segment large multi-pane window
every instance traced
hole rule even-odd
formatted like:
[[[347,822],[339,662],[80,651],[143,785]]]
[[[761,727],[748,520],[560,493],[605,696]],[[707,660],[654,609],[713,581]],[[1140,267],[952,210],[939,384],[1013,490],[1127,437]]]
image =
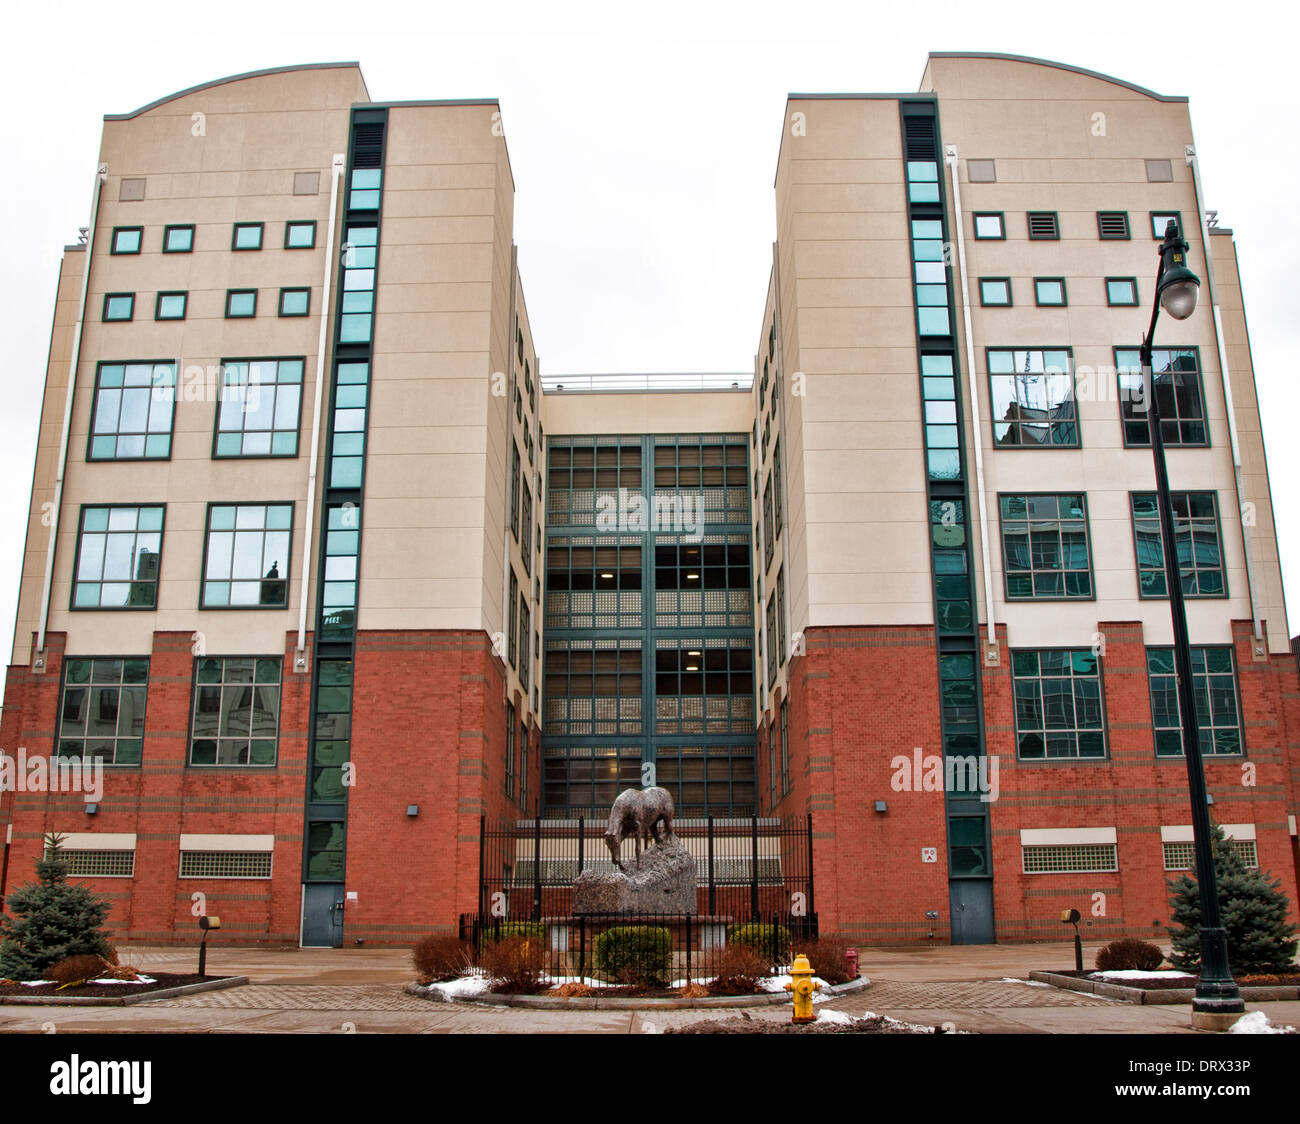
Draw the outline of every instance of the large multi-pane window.
[[[73,609],[152,609],[156,607],[164,520],[164,505],[142,506],[82,506],[72,600]]]
[[[506,729],[505,772],[505,796],[514,798],[515,786],[515,737],[516,733],[515,708],[512,703],[507,703],[506,710]]]
[[[775,538],[773,498],[772,493],[772,482],[770,477],[764,489],[764,516],[763,520],[764,542],[764,554],[765,566],[770,566],[774,555]]]
[[[302,358],[285,359],[229,359],[222,362],[221,400],[217,415],[214,451],[215,457],[262,456],[293,456],[297,455],[304,362]]]
[[[1093,595],[1085,495],[1077,494],[1004,494],[1000,496],[1000,505],[1006,596],[1010,599],[1089,598]]]
[[[240,766],[273,767],[276,763],[281,693],[281,659],[277,657],[204,657],[195,661],[194,693],[189,764],[193,766]]]
[[[643,729],[642,708],[643,657],[639,642],[634,640],[592,639],[553,640],[547,643],[543,668],[546,694],[544,728],[546,733],[565,735],[640,735]]]
[[[783,525],[781,459],[781,448],[779,438],[774,447],[773,460],[773,471],[772,475],[775,528],[776,536],[781,533]]]
[[[789,745],[789,705],[788,700],[783,700],[780,709],[780,750],[782,795],[788,794],[791,790],[792,786]]]
[[[287,606],[287,574],[290,563],[293,504],[209,504],[201,609],[245,607],[280,608]]]
[[[700,496],[699,519],[709,523],[747,523],[749,508],[747,489],[748,473],[748,458],[742,437],[730,438],[704,436],[675,439],[657,439],[654,449],[654,499],[657,503],[673,498],[673,493],[686,493]]]
[[[1099,657],[1089,649],[1014,650],[1012,657],[1018,758],[1022,760],[1095,759],[1104,758],[1106,751]]]
[[[965,501],[956,499],[929,501],[931,528],[931,555],[934,572],[934,589],[937,623],[941,633],[969,633],[972,621],[972,597],[966,545]]]
[[[343,290],[342,307],[339,319],[339,343],[370,343],[374,308],[374,291],[377,260],[377,227],[351,224],[345,230],[342,285]],[[359,192],[354,188],[357,177],[364,174],[379,177],[379,169],[353,171],[354,189],[351,197],[354,203],[358,196],[369,192]],[[373,190],[377,205],[379,190]]]
[[[547,519],[549,524],[592,526],[597,522],[597,497],[599,492],[602,512],[612,504],[616,513],[620,491],[642,493],[642,451],[639,440],[626,439],[626,444],[615,438],[594,446],[553,440],[547,459],[548,484]]]
[[[176,385],[176,363],[169,361],[100,363],[97,370],[87,460],[170,458]]]
[[[518,642],[517,621],[514,611],[514,607],[518,600],[518,579],[512,566],[509,575],[509,591],[504,613],[507,618],[507,658],[512,667],[517,666],[517,646]]]
[[[1212,492],[1173,492],[1171,498],[1177,558],[1185,597],[1227,597],[1225,573],[1219,533],[1216,494]],[[1156,493],[1132,493],[1130,497],[1136,550],[1140,598],[1162,598],[1168,596],[1162,535]]]
[[[749,627],[752,622],[750,610],[750,551],[743,535],[710,536],[699,542],[673,542],[671,537],[660,536],[655,547],[655,627]]]
[[[519,671],[522,688],[526,698],[530,687],[531,649],[530,641],[531,631],[531,616],[528,600],[528,590],[526,585],[519,597],[518,609],[520,642],[519,649],[520,654]]]
[[[520,545],[521,557],[525,573],[531,575],[532,569],[532,550],[533,530],[532,495],[526,480],[521,485]]]
[[[698,734],[753,733],[753,655],[751,644],[719,639],[661,639],[656,640],[655,661],[655,734]]]
[[[1230,755],[1243,753],[1244,748],[1241,714],[1239,706],[1233,648],[1225,646],[1191,648],[1191,659],[1200,749],[1204,755]],[[1184,750],[1173,648],[1148,648],[1146,653],[1156,756],[1183,756]]]
[[[988,349],[987,354],[991,398],[994,441],[999,446],[1035,447],[1078,447],[1079,431],[1071,356],[1069,349]]]
[[[1197,348],[1159,349],[1152,351],[1152,375],[1157,406],[1161,421],[1161,439],[1166,446],[1203,446],[1208,444],[1208,430]],[[1114,353],[1118,377],[1120,409],[1125,446],[1150,446],[1150,429],[1138,349],[1116,349]]]
[[[669,744],[658,746],[655,784],[668,790],[673,800],[675,813],[679,818],[708,816],[721,810],[752,808],[755,802],[754,752],[752,746],[691,741],[687,744]]]
[[[776,682],[778,667],[778,648],[776,595],[774,591],[768,599],[766,612],[767,672],[767,684],[768,690],[772,690]]]
[[[943,354],[921,355],[922,384],[925,406],[925,438],[928,475],[931,480],[954,480],[960,477],[961,470],[955,377],[952,356]]]
[[[149,672],[149,658],[88,658],[70,657],[65,660],[57,739],[57,755],[85,759],[98,758],[106,765],[139,765],[141,761]]]
[[[919,335],[923,336],[947,336],[951,334],[944,246],[943,222],[938,219],[912,219],[911,224],[911,242],[915,279],[916,311]]]
[[[517,444],[512,439],[511,446],[510,514],[512,535],[518,540],[519,536],[520,482],[521,460]]]
[[[783,569],[778,572],[777,583],[777,624],[779,645],[778,650],[778,664],[784,667],[788,654],[786,631],[785,579]]]
[[[642,623],[642,540],[637,536],[550,538],[546,553],[547,585],[545,608],[547,628],[640,628]]]

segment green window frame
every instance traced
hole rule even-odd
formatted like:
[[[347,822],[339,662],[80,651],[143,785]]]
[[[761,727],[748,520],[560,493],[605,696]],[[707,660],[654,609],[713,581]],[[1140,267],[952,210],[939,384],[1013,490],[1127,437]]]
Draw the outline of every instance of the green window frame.
[[[165,504],[135,505],[82,505],[80,513],[70,610],[152,611],[156,608],[165,518]]]
[[[373,327],[378,228],[373,225],[349,224],[345,231],[342,280],[343,295],[338,327],[338,343],[367,344],[371,342]],[[361,173],[380,174],[378,169],[357,169],[353,174],[354,182]],[[379,190],[374,190],[374,207],[378,206]]]
[[[316,220],[294,220],[285,223],[284,250],[309,250],[315,248],[316,232]]]
[[[350,211],[378,210],[382,186],[383,170],[379,168],[355,168],[351,176],[347,206]]]
[[[1094,597],[1086,496],[1080,493],[1070,494],[1017,493],[999,495],[1005,591],[1008,600],[1086,600]]]
[[[767,685],[769,692],[774,688],[778,673],[778,647],[776,594],[774,590],[769,596],[766,609],[766,627],[767,649],[766,655],[767,679]]]
[[[987,348],[986,353],[994,444],[1000,447],[1035,448],[1078,448],[1081,441],[1071,349],[1058,347],[1021,349]]]
[[[910,203],[938,203],[940,199],[937,165],[934,161],[908,161],[906,171],[908,186],[908,198]]]
[[[763,511],[764,553],[765,567],[770,566],[773,560],[776,536],[774,524],[774,513],[772,480],[770,475],[764,487]]]
[[[1163,241],[1168,221],[1175,220],[1181,237],[1185,235],[1180,211],[1149,211],[1153,239],[1157,241]]]
[[[281,358],[227,358],[222,361],[220,396],[215,418],[212,455],[214,459],[246,457],[295,457],[298,452],[305,360],[300,356]]]
[[[173,429],[177,364],[172,361],[101,362],[97,367],[86,456],[88,461],[117,460],[165,460],[170,458]]]
[[[1034,277],[1035,300],[1038,307],[1064,307],[1068,305],[1066,283],[1064,277]]]
[[[1210,442],[1198,347],[1194,348],[1156,349],[1152,351],[1152,374],[1161,420],[1161,439],[1166,446],[1207,447]],[[1118,394],[1124,443],[1126,447],[1150,447],[1149,424],[1138,349],[1114,348],[1114,354],[1118,383]]]
[[[750,609],[751,553],[742,536],[727,536],[729,542],[679,543],[657,541],[653,547],[655,628],[703,627],[751,628],[753,623]]]
[[[225,318],[229,319],[238,318],[252,318],[256,316],[257,296],[259,292],[255,289],[232,289],[226,291]]]
[[[106,766],[137,767],[141,764],[149,679],[149,657],[65,657],[59,707],[59,724],[56,739],[57,757],[77,757],[83,761],[96,759]]]
[[[515,718],[516,712],[513,703],[507,702],[506,707],[506,735],[504,781],[504,792],[507,797],[513,799],[515,790],[515,739],[516,723]]]
[[[184,291],[161,291],[156,294],[155,320],[184,320],[186,317],[188,293]]]
[[[773,485],[774,519],[775,534],[779,537],[783,528],[782,484],[781,471],[781,454],[780,439],[774,444],[772,477]]]
[[[531,491],[526,478],[521,481],[520,547],[521,557],[525,573],[531,576],[532,570],[532,550],[533,532],[532,501]]]
[[[111,237],[110,250],[110,255],[137,255],[142,252],[143,234],[143,226],[122,226],[113,228]]]
[[[641,628],[643,615],[642,594],[642,546],[638,543],[594,546],[592,537],[576,539],[552,537],[546,546],[546,577],[545,628]]]
[[[661,638],[655,639],[654,666],[654,734],[659,735],[752,735],[754,727],[753,689],[754,685],[753,648],[750,640],[690,639]],[[745,750],[752,757],[752,742]],[[597,651],[598,660],[605,653]]]
[[[948,843],[950,876],[963,877],[978,877],[991,875],[987,838],[987,818],[982,816],[956,815],[948,817]]]
[[[1217,492],[1172,492],[1171,499],[1179,566],[1185,598],[1227,598],[1228,593],[1218,514]],[[1164,547],[1155,492],[1132,492],[1130,501],[1137,567],[1139,597],[1143,599],[1161,599],[1168,596],[1165,570]]]
[[[105,293],[103,303],[101,319],[105,322],[129,322],[133,320],[135,293],[117,292],[119,293]]]
[[[278,317],[307,317],[310,313],[310,295],[311,291],[309,287],[293,288],[286,288],[282,287],[279,291],[278,310]]]
[[[1001,212],[977,212],[972,215],[973,235],[976,240],[1006,240],[1005,214]]]
[[[190,767],[231,767],[272,768],[276,767],[281,705],[282,657],[247,656],[243,657],[200,657],[195,660],[188,763]]]
[[[602,640],[576,639],[548,640],[544,653],[543,671],[547,698],[543,732],[564,737],[601,736],[640,736],[643,732],[643,654],[640,639]],[[656,728],[666,727],[662,732],[677,732],[679,715],[674,707],[659,707],[668,713],[660,716]],[[626,747],[640,763],[641,747]]]
[[[519,581],[511,565],[509,576],[509,591],[504,611],[508,624],[507,648],[508,660],[511,667],[517,667],[517,646],[518,642],[517,623],[514,607],[518,603],[519,591]]]
[[[237,223],[233,225],[232,235],[231,250],[236,252],[251,251],[261,251],[263,242],[264,222],[254,223]]]
[[[1245,753],[1244,728],[1240,703],[1234,651],[1231,646],[1207,646],[1191,648],[1191,664],[1201,754],[1208,756],[1231,756]],[[1148,647],[1146,657],[1156,757],[1184,757],[1184,751],[1174,650],[1168,647]]]
[[[1137,306],[1139,302],[1138,285],[1135,277],[1106,277],[1105,282],[1108,307],[1126,307]]]
[[[1009,277],[980,277],[979,281],[980,299],[981,306],[988,307],[1009,307],[1013,306],[1011,282]]]
[[[1042,649],[1038,650],[1012,650],[1012,664],[1017,755],[1019,761],[1082,760],[1101,760],[1107,757],[1105,716],[1100,657],[1088,649]]]
[[[777,634],[779,643],[778,650],[778,665],[784,668],[788,655],[786,629],[785,580],[783,568],[778,571],[777,582]]]
[[[210,503],[207,508],[203,569],[199,608],[204,610],[283,609],[288,607],[288,574],[291,567],[293,502],[279,503]]]
[[[512,456],[511,461],[510,504],[511,531],[515,539],[519,541],[520,490],[521,480],[521,458],[517,444],[512,438],[511,443]]]
[[[195,228],[193,224],[173,224],[164,226],[162,253],[193,253]]]
[[[783,798],[792,791],[792,780],[791,776],[788,729],[788,719],[789,707],[788,700],[783,700],[780,707],[780,750],[782,793]]]

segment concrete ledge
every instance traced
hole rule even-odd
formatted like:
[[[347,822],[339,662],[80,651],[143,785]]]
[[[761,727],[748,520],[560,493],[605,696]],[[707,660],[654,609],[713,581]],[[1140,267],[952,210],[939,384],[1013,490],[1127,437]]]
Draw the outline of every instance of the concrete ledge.
[[[791,996],[784,991],[745,996],[717,996],[675,999],[668,997],[641,998],[617,997],[603,999],[598,996],[566,997],[538,995],[516,995],[485,993],[481,995],[456,997],[446,1000],[438,992],[412,982],[405,989],[408,994],[436,1002],[447,1001],[457,1003],[552,1010],[655,1010],[699,1008],[705,1009],[759,1007],[791,1003]],[[842,984],[825,986],[819,994],[837,998],[866,989],[871,982],[866,976]]]
[[[1195,986],[1185,988],[1147,989],[1103,981],[1088,980],[1052,972],[1035,970],[1029,973],[1030,980],[1049,984],[1055,987],[1143,1005],[1175,1005],[1192,1003],[1195,996]],[[1300,998],[1300,985],[1268,985],[1270,986],[1240,987],[1240,993],[1244,1001],[1259,1002],[1295,1000]]]
[[[244,985],[250,982],[247,976],[234,976],[156,990],[141,994],[118,997],[100,996],[85,997],[73,996],[0,996],[0,1005],[33,1006],[131,1006],[156,1000],[167,999],[208,991]]]

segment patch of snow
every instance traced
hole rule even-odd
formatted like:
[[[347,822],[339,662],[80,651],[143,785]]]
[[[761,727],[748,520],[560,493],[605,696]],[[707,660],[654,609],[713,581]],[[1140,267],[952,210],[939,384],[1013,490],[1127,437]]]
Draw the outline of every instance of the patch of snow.
[[[780,992],[785,990],[785,985],[794,981],[788,973],[764,978],[759,980],[757,986],[761,989],[768,992]],[[830,986],[818,977],[814,977],[814,982],[821,984],[823,991],[814,991],[813,996],[813,1003],[819,1003],[833,998],[835,996],[824,994],[824,989]]]
[[[1096,971],[1089,974],[1088,979],[1116,980],[1165,979],[1181,978],[1190,979],[1196,978],[1193,974],[1175,970],[1160,970],[1154,971],[1132,970],[1110,970],[1106,971]]]
[[[836,1024],[851,1024],[855,1021],[854,1017],[845,1012],[832,1009],[826,1009],[817,1013],[817,1021]]]
[[[998,982],[1015,983],[1022,984],[1028,986],[1042,987],[1045,988],[1052,987],[1052,985],[1039,981],[1026,980],[1010,977],[1004,977]]]
[[[1229,1029],[1229,1033],[1240,1034],[1296,1034],[1296,1028],[1289,1026],[1274,1026],[1263,1011],[1253,1011],[1241,1017]]]
[[[135,984],[150,984],[158,982],[155,979],[141,975],[138,979],[132,980],[124,980],[108,978],[88,980],[87,983],[98,985]]]
[[[428,986],[430,990],[436,990],[442,993],[445,998],[449,999],[460,996],[470,996],[482,994],[488,991],[490,987],[490,981],[482,976],[466,976],[450,981],[436,982]]]
[[[41,980],[34,981],[20,981],[23,986],[35,987],[42,986],[54,986],[53,981]]]

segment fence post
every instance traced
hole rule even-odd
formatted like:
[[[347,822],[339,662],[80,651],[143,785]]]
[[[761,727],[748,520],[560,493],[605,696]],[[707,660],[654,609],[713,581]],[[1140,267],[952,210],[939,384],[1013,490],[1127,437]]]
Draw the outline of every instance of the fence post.
[[[686,982],[689,987],[691,980],[692,941],[691,920],[691,915],[687,913],[685,922],[686,958]]]
[[[534,838],[534,886],[532,916],[532,921],[539,921],[541,917],[541,844],[540,815],[536,815],[535,819]]]
[[[578,973],[580,980],[585,978],[586,923],[585,916],[579,916],[579,932],[580,954]]]
[[[759,913],[758,878],[758,846],[757,815],[752,815],[751,820],[751,837],[752,841],[751,854],[751,901],[750,908],[751,918],[761,920]]]
[[[707,855],[708,877],[708,908],[711,916],[716,915],[715,872],[715,861],[714,817],[709,815],[707,825]]]

